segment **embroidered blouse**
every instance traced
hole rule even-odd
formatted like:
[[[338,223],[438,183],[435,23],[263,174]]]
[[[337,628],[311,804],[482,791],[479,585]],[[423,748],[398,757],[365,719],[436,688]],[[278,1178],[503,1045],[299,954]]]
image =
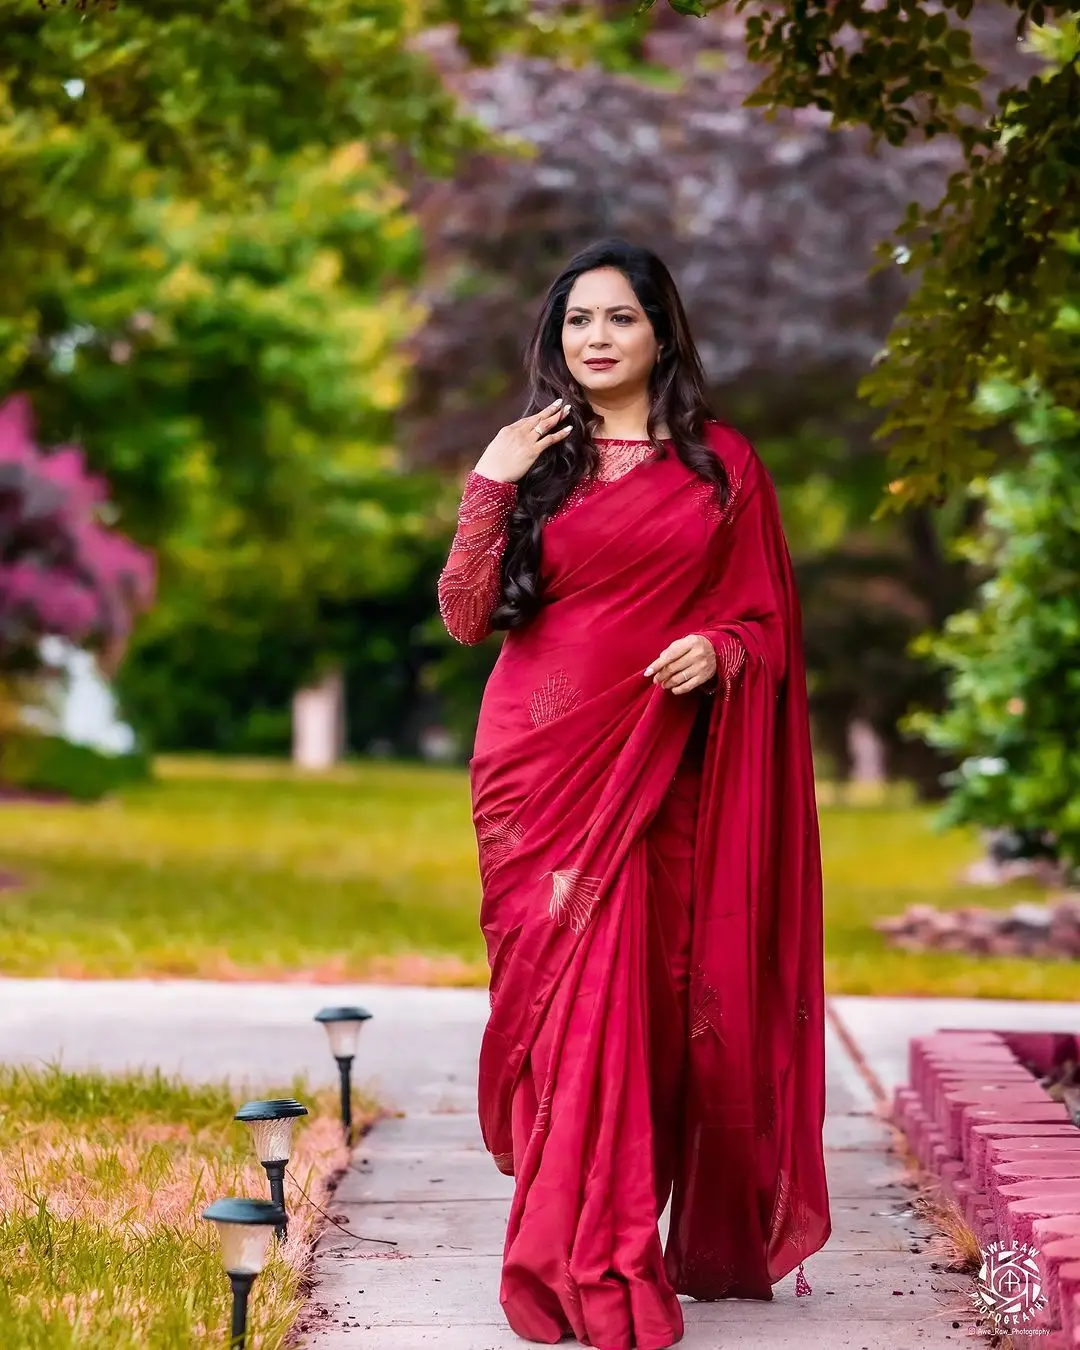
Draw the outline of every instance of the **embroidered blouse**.
[[[508,539],[510,520],[517,501],[517,483],[491,479],[473,469],[468,471],[458,512],[457,528],[447,560],[438,580],[439,611],[449,634],[463,645],[475,645],[491,634],[490,617],[498,601],[501,588],[502,561]],[[656,453],[649,441],[597,440],[600,464],[594,474],[583,476],[548,520],[558,519]],[[741,667],[737,652],[718,654],[717,671],[727,690]],[[716,676],[701,688],[701,692],[714,693],[718,681]]]

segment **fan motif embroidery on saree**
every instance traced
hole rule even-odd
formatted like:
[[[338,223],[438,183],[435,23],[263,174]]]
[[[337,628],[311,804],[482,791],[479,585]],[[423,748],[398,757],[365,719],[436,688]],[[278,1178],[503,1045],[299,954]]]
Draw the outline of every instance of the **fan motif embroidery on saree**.
[[[576,933],[582,933],[590,920],[602,879],[582,875],[578,869],[564,869],[545,873],[541,877],[552,876],[552,887],[549,909],[550,916],[555,923],[561,926],[568,926]]]
[[[805,1244],[809,1231],[809,1214],[806,1206],[799,1195],[791,1189],[787,1174],[782,1172],[779,1179],[773,1214],[773,1226],[774,1230],[779,1226],[784,1232],[784,1241],[797,1248]]]
[[[513,852],[524,836],[524,828],[508,816],[494,820],[485,813],[480,813],[477,824],[477,836],[481,854],[481,873],[486,876],[489,870],[498,867]]]
[[[717,991],[707,982],[701,969],[697,968],[693,973],[691,981],[689,1038],[697,1039],[711,1031],[719,1040],[724,1041],[720,1028],[721,1012]]]
[[[788,1173],[780,1171],[770,1227],[773,1232],[783,1232],[783,1241],[799,1250],[804,1249],[810,1230],[810,1212],[803,1198],[790,1184]],[[796,1298],[812,1295],[812,1289],[806,1277],[804,1263],[800,1262],[796,1275],[795,1286]]]
[[[534,727],[538,728],[556,720],[570,712],[580,704],[581,696],[564,671],[560,670],[550,675],[547,679],[532,695],[530,702],[530,717]]]

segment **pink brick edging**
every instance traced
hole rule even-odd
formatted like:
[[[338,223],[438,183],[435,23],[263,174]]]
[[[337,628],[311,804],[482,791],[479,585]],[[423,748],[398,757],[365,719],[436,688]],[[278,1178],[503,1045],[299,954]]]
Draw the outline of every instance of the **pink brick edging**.
[[[1047,1303],[1036,1324],[1052,1331],[1039,1344],[1080,1350],[1080,1132],[1063,1105],[1052,1100],[1017,1056],[1018,1052],[1043,1075],[1065,1056],[1077,1057],[1079,1039],[1070,1033],[1026,1033],[1016,1036],[990,1031],[954,1030],[913,1038],[909,1046],[909,1083],[894,1093],[893,1120],[906,1136],[919,1165],[936,1178],[943,1194],[956,1205],[984,1247],[992,1241],[1035,1245]]]

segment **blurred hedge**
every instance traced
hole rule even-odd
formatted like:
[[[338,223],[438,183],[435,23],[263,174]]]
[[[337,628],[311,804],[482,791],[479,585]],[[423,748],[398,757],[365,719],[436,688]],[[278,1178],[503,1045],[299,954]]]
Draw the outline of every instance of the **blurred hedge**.
[[[34,792],[58,793],[79,801],[95,801],[122,786],[151,779],[153,775],[149,757],[140,751],[112,755],[70,742],[61,737],[26,733],[12,733],[4,736],[0,744],[0,786]]]

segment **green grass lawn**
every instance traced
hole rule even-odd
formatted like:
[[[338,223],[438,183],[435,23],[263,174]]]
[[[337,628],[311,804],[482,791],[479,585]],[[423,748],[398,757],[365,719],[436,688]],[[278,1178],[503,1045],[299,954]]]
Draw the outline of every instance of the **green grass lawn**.
[[[200,1215],[209,1202],[227,1194],[266,1198],[267,1183],[245,1127],[231,1120],[239,1102],[235,1093],[224,1085],[195,1086],[149,1074],[120,1075],[0,1068],[0,1342],[16,1350],[184,1350],[225,1344],[231,1297],[215,1231]],[[300,1195],[297,1182],[316,1204],[325,1204],[331,1178],[348,1160],[335,1110],[335,1092],[309,1093],[300,1082],[270,1095],[300,1095],[312,1114],[297,1125],[285,1192],[290,1219],[288,1240],[279,1248],[272,1243],[269,1264],[256,1282],[250,1303],[250,1344],[269,1350],[284,1348],[304,1301],[304,1278],[317,1228],[317,1213]],[[356,1119],[371,1119],[372,1105],[365,1101]]]
[[[0,974],[92,976],[175,975],[226,978],[395,979],[413,982],[482,983],[486,973],[477,921],[478,888],[467,779],[464,770],[382,763],[351,765],[319,779],[294,775],[286,765],[180,760],[163,762],[160,782],[93,806],[17,804],[0,807],[0,867],[22,877],[23,887],[0,892]],[[934,833],[931,813],[895,800],[886,805],[823,806],[822,824],[826,882],[828,983],[833,991],[1055,998],[1075,997],[1075,964],[905,953],[888,949],[871,924],[914,903],[1008,905],[1034,891],[983,892],[958,885],[956,875],[978,852],[972,836]]]

